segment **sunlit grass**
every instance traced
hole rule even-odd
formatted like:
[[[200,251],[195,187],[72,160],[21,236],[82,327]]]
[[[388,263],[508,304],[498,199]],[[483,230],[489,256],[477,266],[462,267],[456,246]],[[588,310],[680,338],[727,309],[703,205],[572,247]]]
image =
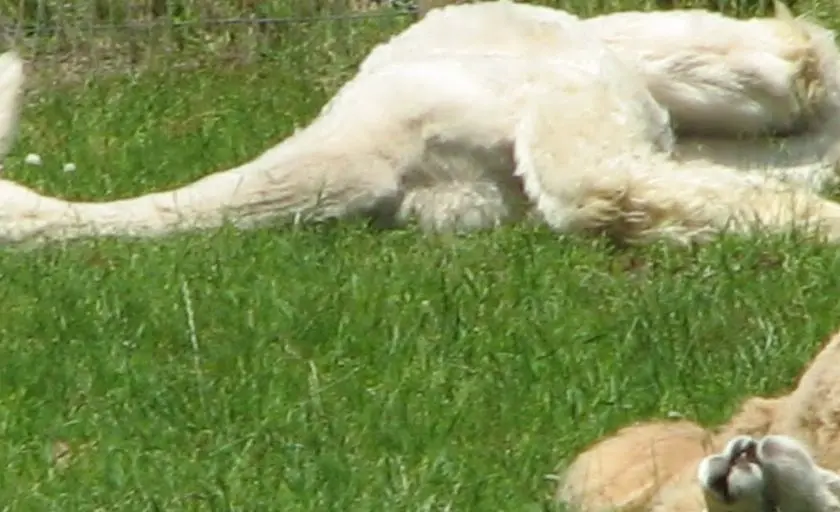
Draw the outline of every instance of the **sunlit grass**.
[[[787,239],[726,240],[692,251],[658,246],[619,252],[600,241],[560,237],[544,229],[512,228],[455,238],[425,236],[412,230],[378,234],[353,225],[326,228],[208,233],[141,242],[107,240],[0,254],[0,362],[0,464],[3,468],[0,501],[7,510],[410,510],[537,510],[552,487],[544,476],[596,438],[628,422],[677,413],[708,424],[725,419],[743,396],[784,390],[840,318],[840,259],[836,250]],[[253,157],[311,119],[365,51],[386,35],[366,29],[341,56],[307,51],[306,44],[268,51],[251,65],[92,78],[83,87],[42,89],[29,97],[20,139],[5,165],[5,174],[51,194],[84,199],[120,197],[179,184]],[[40,168],[22,163],[27,153],[42,155]],[[74,173],[61,169],[67,161],[77,165]]]

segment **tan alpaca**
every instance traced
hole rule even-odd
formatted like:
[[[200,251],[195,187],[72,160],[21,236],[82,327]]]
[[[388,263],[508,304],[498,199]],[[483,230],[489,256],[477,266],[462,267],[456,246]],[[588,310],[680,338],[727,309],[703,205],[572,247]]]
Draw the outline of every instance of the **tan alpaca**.
[[[563,472],[561,482],[555,498],[586,511],[617,509],[626,511],[649,510],[652,501],[666,483],[677,475],[687,479],[691,486],[695,480],[694,469],[702,457],[720,451],[730,439],[739,435],[760,436],[768,433],[781,400],[755,397],[745,401],[736,415],[737,420],[723,427],[717,432],[687,421],[656,421],[627,427],[593,445],[577,457]],[[698,493],[696,497],[702,501],[702,496]]]
[[[577,457],[564,473],[556,498],[584,512],[607,510],[664,512],[775,512],[765,508],[768,501],[781,512],[819,512],[840,510],[840,502],[835,501],[840,494],[840,443],[840,335],[838,331],[805,369],[792,393],[773,398],[755,397],[747,400],[728,423],[710,431],[689,422],[670,423],[654,422],[633,426],[597,443]],[[662,450],[640,450],[642,444],[649,446],[670,446],[686,455],[680,460]],[[753,453],[744,460],[741,449],[754,440]],[[725,501],[733,493],[743,498]]]
[[[0,243],[21,243],[95,236],[160,236],[181,231],[214,228],[228,221],[243,228],[278,222],[306,222],[362,216],[390,226],[416,222],[429,230],[473,230],[535,217],[559,232],[606,233],[631,244],[663,239],[684,243],[707,240],[726,230],[739,233],[807,228],[831,241],[840,240],[840,206],[822,198],[810,187],[784,183],[787,174],[808,176],[787,181],[824,184],[834,178],[835,155],[827,148],[797,152],[808,157],[770,169],[747,170],[715,158],[733,149],[712,149],[686,157],[687,148],[678,137],[676,152],[669,110],[685,133],[711,133],[732,140],[732,128],[784,133],[807,141],[833,139],[833,132],[821,120],[833,118],[838,109],[837,50],[821,27],[790,18],[737,21],[704,12],[640,15],[644,22],[625,23],[627,33],[662,33],[676,18],[692,20],[679,51],[680,61],[697,63],[690,73],[644,65],[645,55],[619,37],[597,38],[599,31],[569,13],[545,7],[501,1],[432,9],[423,19],[371,52],[356,76],[343,87],[308,126],[251,161],[177,189],[112,202],[73,203],[45,197],[12,182],[0,182]],[[779,151],[763,141],[747,148],[761,161],[775,161]],[[662,91],[707,91],[699,108],[686,96]],[[15,97],[20,76],[0,84],[6,99]],[[0,103],[0,112],[15,112],[17,103]],[[707,41],[724,41],[726,53]]]

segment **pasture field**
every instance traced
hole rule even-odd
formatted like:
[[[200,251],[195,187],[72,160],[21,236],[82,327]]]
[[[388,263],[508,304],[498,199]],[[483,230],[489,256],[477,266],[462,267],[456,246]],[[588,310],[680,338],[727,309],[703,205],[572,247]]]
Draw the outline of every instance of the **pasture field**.
[[[744,396],[785,391],[825,337],[840,325],[840,251],[790,238],[727,239],[693,250],[659,246],[619,250],[602,241],[559,236],[541,228],[512,228],[460,237],[429,237],[412,230],[378,233],[352,224],[301,229],[268,228],[252,232],[221,231],[150,241],[89,241],[28,251],[0,251],[0,509],[12,511],[124,510],[209,511],[523,511],[552,510],[546,499],[554,485],[545,476],[596,438],[632,421],[678,414],[710,425],[726,419]],[[409,21],[378,19],[339,24],[290,27],[247,62],[213,62],[213,51],[191,46],[196,67],[175,67],[185,55],[163,56],[145,70],[48,77],[37,61],[18,140],[3,173],[46,192],[79,199],[115,198],[180,184],[253,157],[310,119],[370,47]],[[28,152],[43,156],[41,168],[23,164]],[[76,164],[75,173],[61,170],[65,162]]]

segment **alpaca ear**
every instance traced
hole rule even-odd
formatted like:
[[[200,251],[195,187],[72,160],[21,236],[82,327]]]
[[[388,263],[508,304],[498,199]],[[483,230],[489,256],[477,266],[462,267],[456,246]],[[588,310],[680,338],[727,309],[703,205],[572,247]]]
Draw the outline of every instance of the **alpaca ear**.
[[[729,456],[719,454],[703,458],[697,468],[696,477],[706,497],[708,503],[710,500],[723,503],[727,500],[728,490]]]
[[[17,53],[13,51],[9,51],[0,55],[0,159],[4,158],[10,149],[17,134],[20,107],[24,81],[23,62]]]
[[[732,438],[725,446],[722,453],[725,457],[733,458],[737,456],[741,453],[750,448],[755,448],[755,441],[750,436],[744,435],[740,435]]]
[[[785,4],[779,0],[774,0],[773,4],[774,6],[774,17],[781,21],[789,22],[793,23],[795,20],[794,16],[786,4]]]

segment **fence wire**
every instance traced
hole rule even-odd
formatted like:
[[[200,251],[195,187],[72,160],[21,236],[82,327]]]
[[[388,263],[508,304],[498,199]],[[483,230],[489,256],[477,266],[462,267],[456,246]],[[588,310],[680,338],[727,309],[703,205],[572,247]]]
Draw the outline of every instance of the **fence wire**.
[[[19,2],[0,0],[0,24],[5,34],[47,36],[62,32],[96,31],[121,29],[136,30],[158,27],[176,28],[189,26],[252,25],[278,25],[308,22],[321,22],[368,18],[413,16],[418,8],[412,0],[345,0],[341,2],[320,2],[316,0],[291,2],[261,3],[245,0],[227,5],[214,2],[203,5],[197,2],[166,3],[164,7],[154,7],[155,0],[137,2],[133,0],[96,0],[90,4],[74,3],[53,3],[46,0],[26,0]],[[260,15],[276,11],[273,16]]]
[[[133,69],[156,64],[178,68],[200,65],[248,62],[272,52],[299,56],[303,62],[315,54],[330,56],[313,65],[351,59],[418,18],[418,1],[424,10],[437,5],[470,0],[83,0],[0,0],[0,40],[5,48],[14,47],[40,70],[57,70],[67,78],[77,78],[92,72]],[[754,15],[767,10],[769,0],[519,0],[564,8],[584,17],[615,10],[701,7],[724,10],[731,14]]]
[[[213,58],[223,63],[232,59],[246,61],[277,48],[306,48],[314,52],[320,46],[325,51],[344,51],[365,46],[358,44],[357,33],[364,32],[371,38],[397,29],[416,18],[417,5],[411,0],[88,0],[83,2],[67,0],[0,0],[0,35],[5,48],[14,47],[42,69],[54,68],[58,62],[60,71],[71,75],[120,67],[148,65],[154,61],[183,67]]]

